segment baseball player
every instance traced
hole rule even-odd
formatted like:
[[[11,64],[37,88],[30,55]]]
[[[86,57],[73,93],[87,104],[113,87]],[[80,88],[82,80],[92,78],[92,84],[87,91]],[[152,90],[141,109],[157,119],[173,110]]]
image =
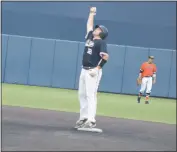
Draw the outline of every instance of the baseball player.
[[[137,80],[138,85],[141,84],[141,88],[139,92],[138,99],[137,98],[138,103],[140,103],[141,97],[145,90],[146,88],[146,93],[145,104],[149,104],[149,98],[151,91],[152,87],[153,86],[151,85],[156,83],[156,73],[157,69],[155,64],[153,63],[154,57],[155,56],[149,56],[149,60],[148,61],[143,63],[141,66],[139,76]]]
[[[102,77],[102,69],[105,64],[107,61],[109,56],[107,50],[107,45],[105,41],[105,40],[108,35],[108,29],[102,25],[96,25],[94,29],[94,17],[96,14],[96,7],[91,7],[87,23],[87,33],[85,38],[86,40],[82,63],[82,68],[80,76],[79,85],[79,90],[80,112],[80,117],[76,124],[75,128],[82,128],[80,127],[88,128],[86,127],[92,128],[96,126],[96,120],[95,120],[97,105],[97,91],[101,77]]]

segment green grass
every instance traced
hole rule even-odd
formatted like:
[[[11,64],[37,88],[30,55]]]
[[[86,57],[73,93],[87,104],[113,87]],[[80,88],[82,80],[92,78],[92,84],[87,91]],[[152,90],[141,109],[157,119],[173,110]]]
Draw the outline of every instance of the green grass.
[[[120,118],[124,118],[140,120],[158,122],[166,123],[171,124],[176,124],[176,100],[159,98],[151,98],[151,104],[147,105],[144,104],[144,100],[141,104],[136,104],[136,96],[120,95],[114,94],[98,93],[98,106],[97,113],[98,115],[114,117]],[[62,111],[71,112],[79,112],[79,104],[77,91],[61,89],[53,88],[42,87],[30,86],[17,85],[7,84],[2,84],[2,105],[18,106],[25,107],[45,109]]]

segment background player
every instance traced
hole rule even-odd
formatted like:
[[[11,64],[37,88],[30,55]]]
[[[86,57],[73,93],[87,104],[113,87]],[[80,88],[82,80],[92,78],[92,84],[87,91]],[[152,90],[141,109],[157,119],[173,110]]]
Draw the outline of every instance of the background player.
[[[156,66],[153,62],[154,58],[154,56],[149,56],[149,60],[148,61],[143,63],[141,66],[139,76],[137,80],[138,80],[138,84],[141,84],[141,87],[138,98],[138,103],[140,103],[141,97],[145,90],[146,88],[146,95],[145,104],[149,104],[149,97],[151,92],[152,86],[152,84],[155,84],[156,80]]]
[[[108,35],[108,31],[107,28],[101,25],[96,25],[94,30],[94,17],[96,14],[96,7],[92,7],[91,9],[90,7],[90,11],[87,23],[87,30],[85,48],[84,50],[82,63],[83,67],[81,71],[79,83],[79,91],[80,111],[80,117],[76,124],[75,128],[84,127],[84,128],[91,127],[91,128],[96,126],[96,120],[95,120],[97,105],[97,91],[102,74],[102,68],[107,61],[108,59],[107,46],[105,40],[105,39]]]

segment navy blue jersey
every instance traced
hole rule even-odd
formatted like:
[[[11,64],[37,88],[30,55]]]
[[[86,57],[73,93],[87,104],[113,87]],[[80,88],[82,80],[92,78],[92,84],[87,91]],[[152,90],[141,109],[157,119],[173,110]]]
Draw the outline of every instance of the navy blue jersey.
[[[96,67],[101,59],[101,56],[105,54],[106,53],[107,55],[107,46],[105,41],[101,39],[97,39],[93,40],[93,31],[90,31],[86,37],[85,49],[84,50],[83,56],[82,65],[88,67]]]

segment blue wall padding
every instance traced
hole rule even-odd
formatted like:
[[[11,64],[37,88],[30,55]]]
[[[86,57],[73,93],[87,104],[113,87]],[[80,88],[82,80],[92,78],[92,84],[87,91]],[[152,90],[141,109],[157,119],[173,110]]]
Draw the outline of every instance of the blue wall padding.
[[[147,48],[130,47],[126,47],[125,63],[124,67],[123,82],[122,93],[129,94],[138,94],[140,88],[136,85],[136,80],[139,74],[140,68],[142,63],[148,60],[149,49]]]
[[[6,57],[7,51],[8,45],[7,47],[8,43],[8,35],[2,35],[2,63],[1,61],[2,65],[2,69],[1,72],[2,70],[1,77],[1,81],[4,82],[5,66],[6,64],[5,60],[6,62]]]
[[[54,55],[55,44],[55,40],[51,40],[34,38],[32,40],[31,56],[30,61],[29,75],[28,84],[31,85],[47,86],[51,86],[52,78],[53,63]]]
[[[167,97],[169,92],[170,75],[171,71],[171,65],[172,55],[172,51],[160,49],[150,49],[150,55],[153,55],[155,57],[154,62],[156,64],[157,68],[157,80],[156,84],[153,85],[152,91],[151,95],[156,96],[160,96]]]
[[[18,84],[42,86],[63,88],[70,89],[78,89],[80,75],[82,67],[82,60],[85,43],[79,42],[61,40],[57,40],[38,38],[33,38],[20,36],[6,35],[2,35],[2,82],[7,83],[14,83]],[[137,95],[141,87],[136,85],[136,80],[138,76],[141,64],[147,61],[149,55],[155,56],[154,61],[157,67],[157,82],[152,88],[151,96],[166,97],[176,98],[176,50],[172,50],[148,48],[125,46],[108,44],[109,59],[107,63],[103,68],[103,73],[99,88],[99,91],[126,94],[133,94]]]
[[[75,85],[75,89],[78,89],[79,83],[79,79],[82,67],[82,59],[85,45],[85,43],[81,42],[79,44],[78,58],[77,61],[77,67],[76,76]]]
[[[171,69],[170,80],[169,94],[169,98],[170,97],[176,98],[176,52],[174,49],[172,59]]]
[[[101,79],[99,90],[102,91],[108,92],[121,93],[122,85],[122,81],[124,65],[125,55],[125,46],[109,45],[108,46],[109,59],[106,65],[104,66],[103,70],[102,81]]]
[[[29,67],[30,52],[31,42],[31,38],[23,37],[9,36],[8,45],[7,56],[6,61],[5,78],[5,82],[10,83],[27,84],[28,73]]]
[[[60,41],[56,41],[55,53],[54,64],[53,75],[52,82],[52,86],[55,87],[66,88],[70,89],[74,89],[76,76],[77,60],[79,43],[78,42]]]

